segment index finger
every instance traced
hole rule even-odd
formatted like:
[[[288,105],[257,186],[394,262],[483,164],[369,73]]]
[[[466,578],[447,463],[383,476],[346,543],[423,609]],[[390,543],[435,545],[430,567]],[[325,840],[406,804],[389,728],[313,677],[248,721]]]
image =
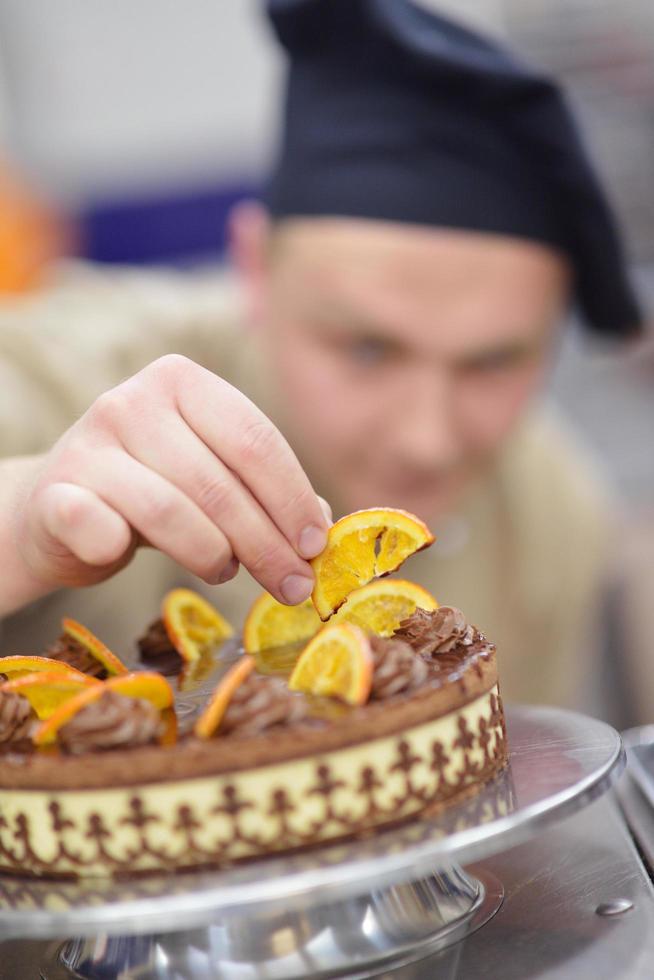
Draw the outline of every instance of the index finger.
[[[193,364],[193,376],[181,377],[177,386],[178,406],[181,414],[186,422],[219,459],[233,471],[252,493],[293,547],[304,558],[312,558],[321,552],[326,545],[328,525],[320,501],[289,444],[267,416],[242,393],[232,385],[198,365]]]

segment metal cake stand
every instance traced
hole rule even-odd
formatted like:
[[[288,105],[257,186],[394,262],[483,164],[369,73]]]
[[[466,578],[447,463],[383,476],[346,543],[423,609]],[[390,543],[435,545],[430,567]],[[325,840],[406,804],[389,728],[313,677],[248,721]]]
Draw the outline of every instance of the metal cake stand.
[[[52,947],[56,971],[43,977],[76,977],[85,980],[291,980],[302,977],[371,977],[385,968],[425,957],[467,936],[490,919],[502,904],[503,885],[485,870],[465,871],[462,866],[519,844],[591,802],[610,786],[625,765],[619,735],[605,723],[558,709],[514,707],[506,711],[511,765],[477,796],[436,816],[358,841],[211,872],[157,876],[119,883],[96,879],[79,882],[48,882],[0,876],[0,939],[59,940]]]

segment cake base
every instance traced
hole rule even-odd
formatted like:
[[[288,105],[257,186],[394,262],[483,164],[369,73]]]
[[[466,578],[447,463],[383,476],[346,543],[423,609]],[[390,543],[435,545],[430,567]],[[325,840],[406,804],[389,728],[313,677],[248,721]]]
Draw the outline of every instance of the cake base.
[[[438,816],[348,844],[320,848],[295,856],[280,856],[211,873],[154,876],[129,882],[103,879],[61,882],[0,876],[0,940],[11,937],[59,939],[53,950],[52,975],[60,973],[63,955],[81,978],[122,975],[126,980],[149,977],[164,980],[188,976],[227,980],[317,977],[339,977],[345,959],[347,976],[371,977],[382,968],[424,956],[465,936],[475,927],[478,893],[470,892],[470,879],[478,878],[487,889],[483,901],[500,900],[492,885],[476,867],[459,878],[460,866],[517,845],[582,808],[608,789],[623,768],[620,738],[608,725],[570,712],[541,708],[508,708],[507,725],[511,749],[509,767],[471,799],[444,809]],[[442,966],[456,974],[457,946],[449,948]],[[353,908],[365,909],[363,918],[349,921],[344,913]],[[449,884],[451,901],[442,897]],[[459,889],[463,905],[455,905]]]

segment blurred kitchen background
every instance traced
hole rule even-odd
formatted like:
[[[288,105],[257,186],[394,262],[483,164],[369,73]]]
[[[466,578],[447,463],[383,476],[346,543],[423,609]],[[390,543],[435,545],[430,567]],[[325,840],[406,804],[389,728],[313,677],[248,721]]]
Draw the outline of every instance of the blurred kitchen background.
[[[65,253],[100,263],[191,266],[204,272],[222,259],[225,243],[225,217],[233,201],[256,193],[274,148],[280,86],[284,69],[254,0],[0,0],[0,287],[8,294],[35,285],[51,254]],[[566,84],[623,221],[632,263],[650,307],[654,309],[654,3],[650,0],[420,0],[503,38]],[[654,355],[617,355],[571,330],[553,382],[551,399],[583,436],[621,495],[627,517],[621,560],[632,589],[654,596]],[[633,621],[633,630],[650,628]]]

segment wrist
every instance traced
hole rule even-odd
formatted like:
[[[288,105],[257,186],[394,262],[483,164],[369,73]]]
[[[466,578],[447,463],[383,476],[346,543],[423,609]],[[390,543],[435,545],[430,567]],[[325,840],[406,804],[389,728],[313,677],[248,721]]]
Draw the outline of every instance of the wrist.
[[[22,523],[22,511],[38,475],[42,462],[41,456],[11,458],[0,461],[0,552],[3,558],[0,568],[0,617],[5,616],[54,590],[56,586],[39,579],[28,565],[19,543],[19,536]]]

